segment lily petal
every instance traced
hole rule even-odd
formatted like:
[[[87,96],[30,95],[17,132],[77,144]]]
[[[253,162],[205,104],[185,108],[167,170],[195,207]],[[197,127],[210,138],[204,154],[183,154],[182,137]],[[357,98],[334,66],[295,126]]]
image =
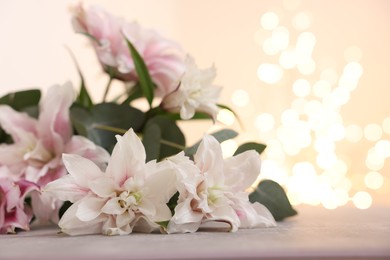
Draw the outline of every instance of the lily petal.
[[[43,192],[48,194],[60,200],[65,201],[69,201],[73,203],[81,199],[87,195],[89,191],[89,189],[81,186],[76,183],[74,177],[71,175],[66,175],[61,178],[51,182],[44,187]]]
[[[101,209],[101,211],[107,214],[114,215],[118,215],[123,214],[126,210],[126,208],[122,208],[120,205],[120,199],[119,197],[115,197],[107,201]]]
[[[86,197],[82,199],[81,199],[76,212],[76,216],[79,220],[84,221],[90,221],[96,218],[102,213],[102,209],[106,201],[105,199],[89,196],[91,197]]]

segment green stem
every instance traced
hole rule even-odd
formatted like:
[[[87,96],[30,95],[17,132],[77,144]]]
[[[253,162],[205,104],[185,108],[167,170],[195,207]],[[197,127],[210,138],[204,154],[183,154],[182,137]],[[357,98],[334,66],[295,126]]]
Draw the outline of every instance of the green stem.
[[[94,123],[93,128],[94,128],[108,131],[120,134],[124,134],[128,131],[127,130],[120,128],[105,125],[95,124]],[[183,146],[178,144],[164,139],[160,139],[160,143],[168,146],[176,148],[181,150],[185,150],[187,148]]]

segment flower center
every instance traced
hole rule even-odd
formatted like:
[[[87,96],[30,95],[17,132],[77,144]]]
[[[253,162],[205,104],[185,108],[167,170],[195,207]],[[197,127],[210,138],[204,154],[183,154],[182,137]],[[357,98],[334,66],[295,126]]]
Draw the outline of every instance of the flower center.
[[[121,208],[136,210],[139,207],[137,207],[140,203],[142,200],[142,195],[139,191],[135,192],[123,191],[124,192],[120,193],[118,202]]]

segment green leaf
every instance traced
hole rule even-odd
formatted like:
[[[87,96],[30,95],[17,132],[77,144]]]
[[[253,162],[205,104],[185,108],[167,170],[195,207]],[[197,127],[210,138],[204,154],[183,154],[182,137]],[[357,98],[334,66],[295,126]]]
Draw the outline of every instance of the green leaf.
[[[93,106],[89,111],[86,109],[79,106],[73,106],[71,109],[71,120],[78,134],[85,136],[97,144],[111,152],[116,143],[115,134],[122,134],[130,128],[133,128],[134,132],[139,132],[144,123],[145,118],[144,113],[139,110],[127,105],[121,105],[113,103],[103,103]]]
[[[33,106],[37,106],[40,100],[41,94],[40,90],[38,89],[30,89],[32,90],[28,90],[10,93],[0,98],[0,104],[8,105],[12,107],[14,109],[18,111],[20,111],[25,108]]]
[[[160,138],[160,152],[157,158],[154,158],[150,155],[149,159],[155,159],[160,160],[169,156],[174,155],[182,151],[185,147],[185,139],[184,135],[180,129],[173,120],[164,116],[156,116],[147,121],[144,130],[144,134],[143,141],[145,145],[146,153],[154,153],[153,149],[157,149],[157,144],[153,144],[153,142],[157,142],[158,137]],[[156,136],[152,136],[153,133],[158,134],[157,126],[159,128],[160,136]]]
[[[222,130],[212,133],[211,135],[215,137],[218,141],[220,143],[227,140],[231,139],[237,136],[239,134],[233,130],[229,129],[222,129]],[[187,156],[191,156],[195,154],[202,140],[200,140],[192,146],[188,148],[184,151]]]
[[[146,98],[147,99],[150,106],[151,106],[154,96],[154,85],[150,76],[147,68],[144,61],[141,56],[131,42],[127,39],[126,40],[127,44],[131,54],[139,80],[140,85],[143,93]]]
[[[265,150],[266,146],[266,145],[254,142],[250,142],[242,144],[241,144],[237,149],[234,154],[235,155],[236,155],[249,150],[254,150],[258,152],[260,154]]]
[[[142,141],[145,148],[146,154],[146,160],[147,162],[155,159],[159,159],[160,155],[161,143],[161,134],[162,136],[161,130],[158,124],[150,123],[152,124],[147,124],[145,128],[143,133],[143,137]]]
[[[274,181],[270,180],[262,180],[254,192],[249,195],[249,200],[253,203],[258,202],[264,205],[271,213],[277,222],[284,219],[284,218],[296,215],[297,211],[293,209],[289,201],[283,188],[279,184]]]

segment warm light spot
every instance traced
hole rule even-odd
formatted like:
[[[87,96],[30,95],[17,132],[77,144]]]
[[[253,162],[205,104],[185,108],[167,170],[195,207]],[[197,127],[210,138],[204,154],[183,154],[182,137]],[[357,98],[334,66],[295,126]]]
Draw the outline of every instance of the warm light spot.
[[[317,100],[311,100],[306,103],[304,109],[304,113],[309,116],[313,115],[322,118],[321,114],[320,116],[320,112],[322,109],[322,103]]]
[[[361,60],[362,56],[362,51],[359,47],[355,46],[349,46],[344,52],[344,57],[347,62],[357,62]]]
[[[237,142],[235,140],[229,139],[231,140],[227,140],[221,143],[221,148],[223,153],[223,157],[226,158],[231,157],[237,149],[238,147]]]
[[[266,30],[272,30],[276,28],[279,24],[279,18],[277,14],[273,12],[266,12],[266,13],[262,15],[261,20],[261,26]]]
[[[284,111],[283,112],[281,116],[281,122],[285,125],[291,125],[295,123],[299,120],[299,115],[297,111],[292,109],[288,109]]]
[[[332,102],[338,106],[341,106],[345,104],[349,101],[350,97],[350,93],[344,88],[336,87],[331,93]]]
[[[358,78],[354,79],[348,78],[346,75],[342,74],[340,78],[338,83],[339,85],[339,87],[341,87],[346,90],[351,92],[351,91],[355,90],[358,85],[359,80]]]
[[[262,46],[264,53],[271,56],[276,55],[280,50],[276,44],[274,42],[272,38],[268,38],[263,42]]]
[[[390,117],[388,117],[384,119],[382,124],[383,130],[386,134],[390,134]]]
[[[313,91],[314,95],[320,98],[322,98],[329,94],[331,91],[331,84],[327,81],[324,80],[320,80],[315,83],[314,83],[313,87]]]
[[[299,12],[301,13],[296,14],[293,19],[292,23],[294,28],[299,31],[301,31],[305,30],[309,28],[311,24],[311,20],[308,14],[304,12]]]
[[[343,76],[352,81],[359,79],[362,75],[363,71],[363,69],[360,63],[356,62],[349,62],[344,68],[343,72]]]
[[[293,90],[293,93],[298,97],[305,97],[309,95],[310,93],[311,87],[309,82],[305,79],[299,79],[295,81],[292,86]]]
[[[322,70],[320,78],[323,80],[327,81],[332,85],[336,84],[338,79],[338,75],[336,71],[333,69],[329,69]]]
[[[281,185],[283,185],[287,184],[289,177],[287,171],[282,167],[272,160],[264,160],[262,163],[261,174],[259,175],[263,178],[267,179],[271,179],[277,182]]]
[[[380,157],[384,159],[386,159],[390,157],[390,141],[388,140],[379,140],[375,145],[374,150],[375,148],[375,153]]]
[[[340,141],[345,138],[345,131],[346,133],[344,126],[341,124],[332,124],[328,129],[329,136],[335,141]]]
[[[346,140],[347,140],[354,143],[358,142],[362,139],[363,135],[363,131],[361,127],[355,124],[354,124],[346,127]]]
[[[287,142],[283,142],[283,149],[286,154],[290,156],[293,156],[298,154],[301,150],[301,149],[300,145],[299,145],[294,142],[286,141]]]
[[[272,33],[272,41],[274,45],[279,49],[277,50],[283,50],[287,48],[289,44],[289,34],[290,34],[287,28],[283,27],[277,27]]]
[[[348,166],[346,162],[342,160],[339,159],[333,166],[330,170],[332,171],[332,173],[337,175],[342,176],[346,175],[348,171]]]
[[[296,45],[296,50],[298,54],[299,58],[311,57],[311,55],[314,49],[316,41],[316,38],[314,34],[310,32],[304,32],[300,34],[299,34]]]
[[[267,143],[267,147],[265,151],[266,156],[267,156],[266,158],[272,159],[276,161],[280,161],[283,162],[285,158],[285,156],[282,145],[281,144],[279,141],[274,139],[275,140],[268,140]],[[273,174],[272,172],[271,175]]]
[[[250,100],[248,92],[244,90],[240,89],[239,89],[235,91],[234,91],[231,98],[234,105],[238,107],[243,107],[249,104]]]
[[[334,166],[338,159],[335,153],[331,151],[325,151],[327,152],[322,152],[317,155],[316,161],[318,166],[322,169],[328,169]]]
[[[226,109],[222,109],[218,112],[217,119],[218,121],[228,126],[229,126],[233,125],[235,121],[235,117],[233,113],[230,111]]]
[[[259,115],[258,115],[255,120],[255,127],[259,130],[263,132],[267,132],[273,129],[275,122],[274,116],[268,113],[263,113]]]
[[[372,204],[372,200],[371,196],[368,192],[362,191],[358,192],[353,196],[353,199],[352,199],[355,206],[360,209],[368,209]]]
[[[382,136],[382,129],[380,125],[376,124],[368,124],[364,129],[364,136],[367,140],[371,141],[375,141],[379,140]]]
[[[338,203],[338,206],[343,206],[347,204],[349,200],[349,196],[347,191],[343,189],[337,188],[339,189],[335,189],[334,192],[335,195]]]
[[[333,152],[335,149],[335,144],[333,140],[327,137],[323,137],[321,138],[317,138],[314,143],[314,148],[318,153],[325,152]]]
[[[282,77],[283,75],[283,71],[281,67],[275,64],[265,63],[264,63],[260,65],[257,71],[257,75],[259,79],[268,84],[274,84],[278,82]]]
[[[336,184],[338,185],[335,185],[335,188],[338,188],[348,191],[352,188],[352,183],[350,179],[345,176]]]
[[[308,161],[304,161],[306,162],[301,162],[294,164],[293,169],[292,167],[292,172],[294,176],[299,176],[301,177],[301,181],[304,183],[306,178],[307,179],[311,180],[316,177],[316,172],[314,167],[312,163]]]
[[[298,63],[297,67],[299,72],[304,75],[310,75],[315,72],[316,66],[316,65],[313,59],[301,59]]]
[[[297,63],[297,57],[295,53],[295,51],[290,48],[285,50],[280,54],[279,59],[279,64],[285,69],[291,69],[295,67]]]
[[[370,149],[368,152],[366,160],[366,164],[367,168],[373,171],[378,171],[382,169],[384,165],[384,159],[378,155],[375,151],[375,149]]]
[[[373,171],[367,173],[364,180],[365,183],[368,188],[376,190],[381,188],[384,182],[384,179],[382,175],[378,172]]]

